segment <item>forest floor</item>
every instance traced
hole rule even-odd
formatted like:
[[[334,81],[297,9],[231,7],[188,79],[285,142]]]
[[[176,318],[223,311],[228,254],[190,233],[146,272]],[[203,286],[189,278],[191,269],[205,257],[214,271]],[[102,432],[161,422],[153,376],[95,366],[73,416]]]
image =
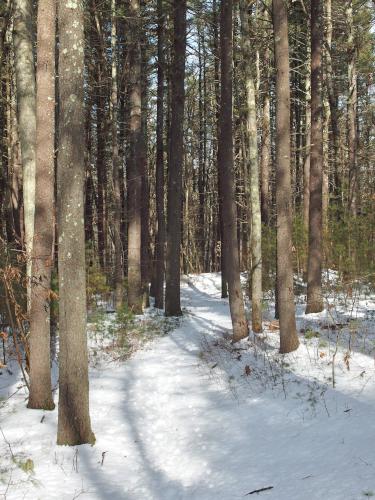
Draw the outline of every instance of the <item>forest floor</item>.
[[[90,399],[92,424],[97,440],[95,446],[56,447],[57,411],[47,412],[26,409],[27,394],[15,365],[10,365],[13,375],[3,368],[0,378],[0,498],[17,499],[170,500],[226,500],[259,498],[279,500],[355,500],[375,496],[375,297],[361,287],[344,293],[335,281],[334,273],[329,276],[326,299],[327,307],[323,313],[304,316],[303,294],[296,305],[301,344],[295,353],[281,356],[278,352],[278,325],[273,319],[272,300],[265,308],[265,332],[233,346],[229,341],[230,319],[228,301],[220,299],[220,279],[216,274],[185,277],[182,290],[184,314],[178,322],[168,321],[150,309],[141,320],[158,331],[156,337],[140,344],[131,356],[116,355],[110,337],[117,332],[113,315],[89,325],[90,345]]]

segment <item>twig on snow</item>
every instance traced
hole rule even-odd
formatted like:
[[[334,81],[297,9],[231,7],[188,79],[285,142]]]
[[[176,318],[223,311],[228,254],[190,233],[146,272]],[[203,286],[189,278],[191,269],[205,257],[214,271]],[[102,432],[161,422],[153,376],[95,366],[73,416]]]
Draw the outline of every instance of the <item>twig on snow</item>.
[[[262,492],[270,490],[274,488],[273,486],[267,486],[269,487],[265,487],[251,491],[245,495],[243,496],[246,496],[254,494],[258,494]]]

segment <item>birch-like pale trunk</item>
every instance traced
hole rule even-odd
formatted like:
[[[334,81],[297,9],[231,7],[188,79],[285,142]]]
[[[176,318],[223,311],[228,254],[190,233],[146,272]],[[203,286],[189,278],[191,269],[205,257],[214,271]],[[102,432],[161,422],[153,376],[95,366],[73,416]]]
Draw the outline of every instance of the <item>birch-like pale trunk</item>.
[[[32,270],[31,259],[34,229],[35,204],[36,140],[36,97],[35,68],[33,52],[33,5],[32,0],[15,0],[13,9],[13,40],[14,46],[18,121],[23,173],[23,193],[25,234],[24,238],[27,257],[27,269],[28,285],[27,289],[28,305],[30,311],[31,297],[31,276]]]
[[[256,96],[254,80],[249,62],[252,56],[248,12],[249,4],[249,0],[241,0],[240,9],[242,33],[242,46],[246,85],[247,106],[246,109],[246,139],[248,152],[247,157],[250,176],[250,183],[249,190],[250,194],[251,232],[251,238],[250,242],[251,252],[251,292],[252,314],[252,331],[259,334],[262,330],[262,254],[261,241],[262,237],[259,177],[257,133]]]
[[[356,58],[357,58],[355,42],[355,31],[353,19],[353,0],[347,0],[346,9],[346,16],[348,39],[348,80],[349,84],[347,105],[348,127],[348,154],[349,186],[348,207],[351,214],[356,217],[358,201],[357,197],[358,187],[357,158],[357,69]]]
[[[263,56],[263,65],[265,73],[263,88],[263,95],[264,93],[262,112],[262,134],[261,151],[260,164],[261,186],[261,205],[262,219],[263,223],[267,225],[269,223],[270,213],[270,189],[269,184],[271,155],[271,129],[270,106],[270,48],[267,42]],[[265,21],[269,21],[269,14],[267,6],[266,4],[262,13],[262,15]]]
[[[303,171],[303,218],[305,231],[308,233],[309,223],[309,213],[310,193],[310,189],[309,185],[310,181],[310,169],[311,147],[311,78],[310,74],[311,60],[311,50],[309,45],[307,51],[307,71],[305,81],[305,151]]]

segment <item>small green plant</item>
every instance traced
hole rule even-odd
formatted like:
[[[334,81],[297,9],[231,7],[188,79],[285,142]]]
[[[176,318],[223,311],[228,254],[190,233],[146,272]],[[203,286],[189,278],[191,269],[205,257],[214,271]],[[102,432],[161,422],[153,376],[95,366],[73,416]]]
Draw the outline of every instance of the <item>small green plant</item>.
[[[22,470],[26,473],[29,474],[33,474],[34,472],[34,463],[32,459],[28,458],[27,459],[17,458],[17,456],[13,456],[13,462]]]
[[[114,333],[116,333],[118,347],[123,350],[128,351],[130,348],[130,343],[129,338],[130,330],[133,335],[139,335],[140,332],[131,328],[134,324],[135,320],[135,316],[131,310],[124,304],[117,312],[116,316],[115,325],[111,328],[114,328]]]
[[[371,490],[365,490],[364,492],[363,490],[363,495],[366,497],[374,497],[375,495],[375,493]]]
[[[92,307],[94,306],[97,307],[98,305],[97,300],[99,296],[101,298],[110,292],[110,288],[107,282],[107,278],[100,268],[100,266],[97,258],[94,254],[93,248],[88,247],[86,250],[86,261],[87,265],[86,272],[86,290],[88,305]]]
[[[304,335],[306,339],[318,338],[320,337],[320,333],[311,329],[307,329]]]

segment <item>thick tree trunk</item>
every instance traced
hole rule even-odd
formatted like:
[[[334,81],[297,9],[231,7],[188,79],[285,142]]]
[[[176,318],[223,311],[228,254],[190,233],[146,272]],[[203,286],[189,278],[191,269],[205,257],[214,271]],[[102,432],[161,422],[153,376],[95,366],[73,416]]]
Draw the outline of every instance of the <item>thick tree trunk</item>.
[[[183,144],[183,126],[185,97],[184,82],[185,78],[186,38],[186,0],[174,0],[174,39],[173,43],[174,49],[174,54],[172,66],[171,99],[170,146],[168,181],[167,237],[166,284],[165,307],[165,315],[170,316],[181,315],[180,294],[180,261],[182,206],[182,188]]]
[[[130,9],[129,13],[131,18],[130,24],[131,28],[130,59],[129,65],[130,77],[130,128],[131,156],[128,171],[128,304],[130,309],[136,314],[141,314],[143,310],[143,298],[141,268],[141,254],[142,192],[141,143],[142,139],[141,134],[141,114],[142,110],[141,87],[141,68],[140,23],[140,4],[139,0],[131,0],[129,5]]]
[[[242,36],[242,47],[245,73],[247,101],[246,118],[246,128],[248,156],[250,179],[251,249],[251,267],[250,271],[251,279],[252,328],[253,332],[258,333],[262,332],[262,302],[263,298],[262,289],[262,257],[261,242],[262,238],[261,215],[259,184],[258,152],[257,137],[257,120],[256,111],[255,88],[254,81],[249,63],[252,57],[248,11],[249,4],[248,0],[241,0],[240,8],[241,14]]]
[[[221,98],[220,121],[220,131],[218,151],[219,186],[222,205],[222,226],[225,245],[223,249],[225,264],[226,276],[228,283],[230,308],[233,330],[233,341],[238,341],[248,336],[248,326],[244,306],[243,296],[241,287],[237,233],[237,212],[235,200],[233,161],[232,99],[233,57],[232,25],[233,7],[232,0],[222,0],[221,5],[220,27],[221,57]]]
[[[54,154],[55,108],[55,39],[56,5],[55,0],[39,0],[38,8],[37,59],[36,142],[36,187],[35,210],[35,227],[32,258],[32,285],[30,319],[30,388],[28,408],[51,410],[55,407],[52,396],[50,360],[50,304],[51,272],[53,267],[54,233]]]
[[[59,280],[59,328],[60,342],[59,365],[59,406],[57,443],[61,445],[76,445],[96,442],[91,427],[89,412],[89,394],[88,361],[86,326],[86,283],[84,227],[84,200],[83,196],[85,165],[85,156],[84,69],[84,17],[83,4],[79,1],[74,3],[59,2],[58,11],[59,41],[59,142],[57,178],[59,243],[58,256]]]
[[[113,231],[114,253],[114,276],[115,298],[115,307],[117,311],[122,307],[124,291],[123,286],[124,277],[123,264],[123,250],[121,236],[121,225],[122,209],[120,185],[121,181],[120,172],[120,162],[117,127],[118,117],[118,95],[117,72],[117,25],[116,0],[111,0],[111,50],[112,54],[111,77],[111,84],[112,84],[110,105],[111,113],[112,157],[112,178],[113,200]]]
[[[308,254],[307,299],[306,314],[319,312],[323,310],[323,303],[321,283],[322,265],[322,193],[323,171],[323,146],[322,123],[322,105],[321,82],[322,71],[321,64],[322,40],[322,21],[321,0],[311,0],[311,118],[312,122],[311,131],[310,188],[309,223],[309,249]]]
[[[35,69],[33,53],[33,5],[31,0],[15,0],[13,15],[13,33],[15,60],[17,103],[19,133],[23,173],[23,189],[25,236],[25,246],[27,254],[27,275],[29,280],[28,289],[28,309],[30,309],[31,299],[31,259],[34,229],[35,201],[35,168],[36,161],[35,157],[36,135],[36,102]]]
[[[286,5],[284,0],[273,0],[273,18],[275,49],[276,80],[276,185],[277,223],[277,299],[280,327],[280,353],[288,353],[298,348],[299,342],[296,330],[295,311],[293,288],[292,234],[292,201],[290,159],[290,97],[289,64],[288,21]]]
[[[159,309],[164,309],[164,287],[165,265],[165,225],[164,202],[164,79],[165,66],[164,43],[164,39],[165,25],[162,0],[158,0],[157,6],[158,10],[158,72],[157,95],[157,106],[156,155],[156,198],[157,226],[155,256],[155,307]]]

